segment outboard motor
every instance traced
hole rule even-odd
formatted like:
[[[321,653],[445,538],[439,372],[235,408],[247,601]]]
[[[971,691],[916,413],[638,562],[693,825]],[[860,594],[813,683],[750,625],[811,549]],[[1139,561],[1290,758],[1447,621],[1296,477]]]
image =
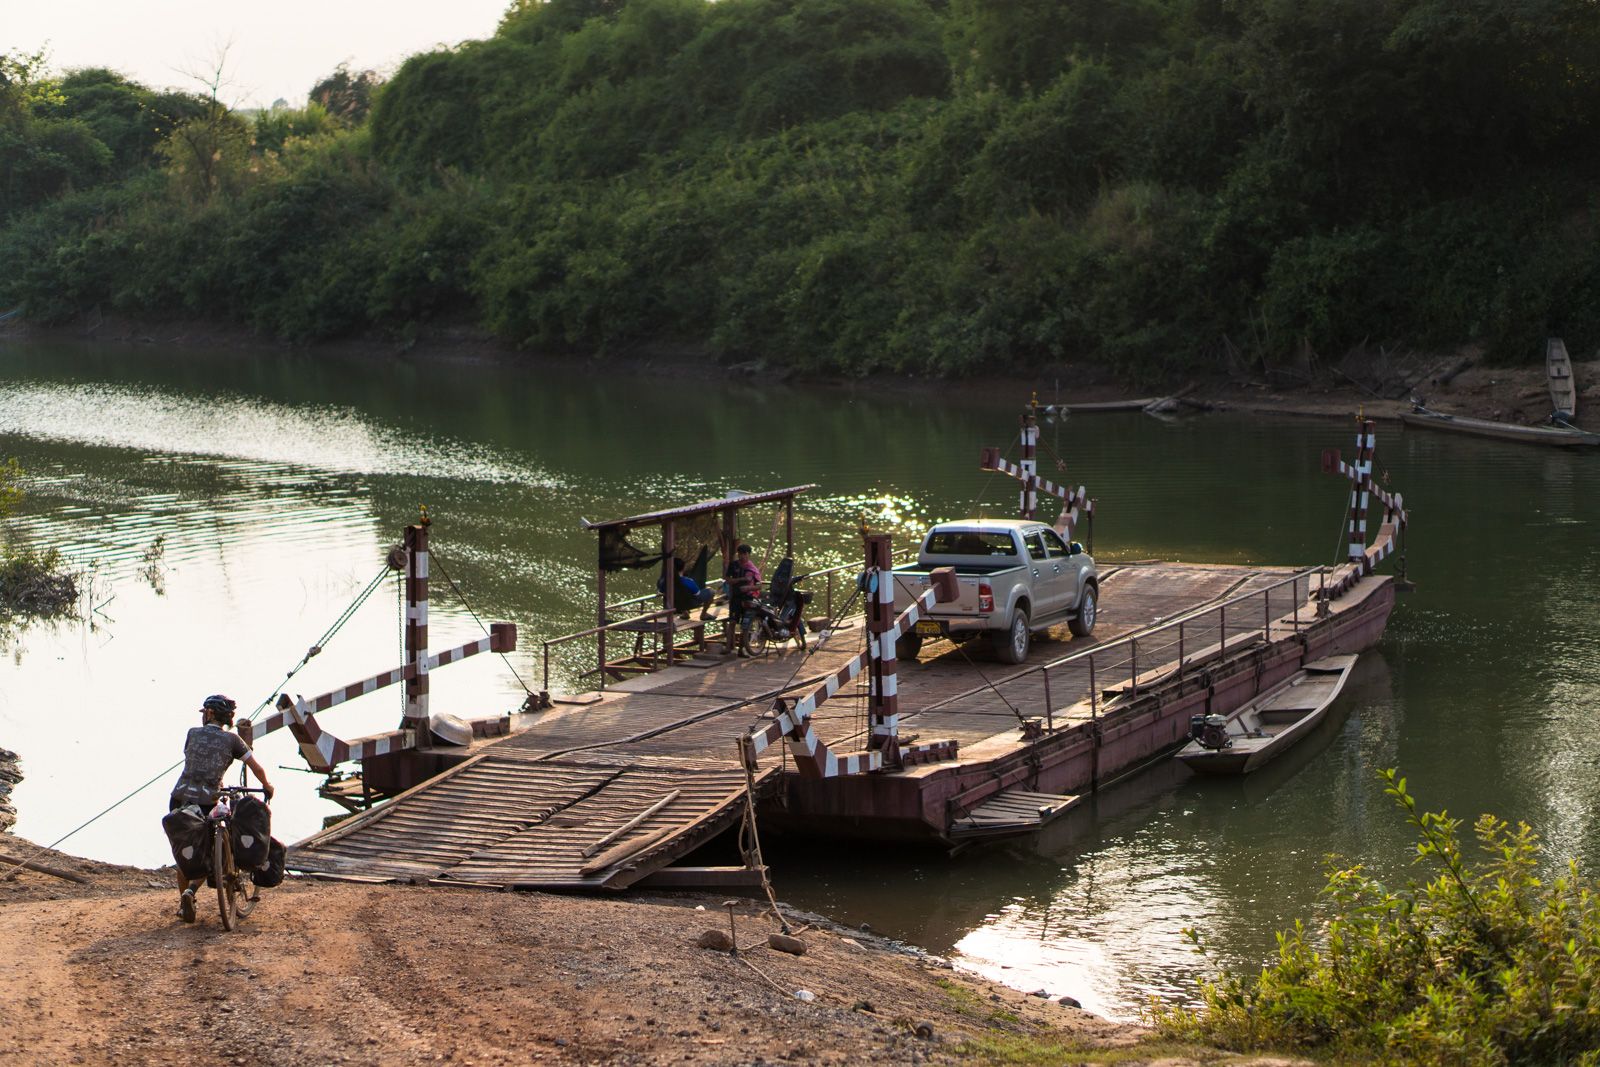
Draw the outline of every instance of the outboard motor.
[[[1233,742],[1226,729],[1227,717],[1219,714],[1197,715],[1190,716],[1190,737],[1203,748],[1214,751],[1230,748]]]

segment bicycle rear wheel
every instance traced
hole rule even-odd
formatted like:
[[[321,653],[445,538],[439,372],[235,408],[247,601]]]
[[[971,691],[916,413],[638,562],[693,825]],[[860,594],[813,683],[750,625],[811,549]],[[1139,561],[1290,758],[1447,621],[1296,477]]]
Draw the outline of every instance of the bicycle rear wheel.
[[[217,822],[213,827],[212,871],[217,893],[220,916],[225,930],[232,930],[236,924],[235,903],[235,882],[236,874],[233,864],[227,824]]]
[[[255,887],[245,872],[236,869],[234,876],[236,889],[235,896],[235,910],[239,920],[247,917],[253,910],[260,899],[259,888]]]

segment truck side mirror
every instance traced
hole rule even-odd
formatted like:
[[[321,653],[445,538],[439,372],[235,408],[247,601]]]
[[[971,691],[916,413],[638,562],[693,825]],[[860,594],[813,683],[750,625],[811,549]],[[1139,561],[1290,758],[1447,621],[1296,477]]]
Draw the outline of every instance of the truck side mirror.
[[[959,596],[959,588],[956,573],[953,567],[946,566],[933,569],[930,573],[930,582],[935,592],[936,603],[947,603],[955,601]]]
[[[1084,547],[1081,543],[1074,541],[1069,543],[1069,556],[1073,556],[1081,554],[1084,552]]]

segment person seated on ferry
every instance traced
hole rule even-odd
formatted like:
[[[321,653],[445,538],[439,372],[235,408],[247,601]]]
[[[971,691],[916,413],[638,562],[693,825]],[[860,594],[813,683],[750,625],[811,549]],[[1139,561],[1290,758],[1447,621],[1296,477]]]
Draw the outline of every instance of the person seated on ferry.
[[[700,606],[700,619],[708,618],[714,595],[712,590],[703,586],[687,574],[685,560],[674,556],[671,562],[674,579],[673,605],[679,617],[687,618],[690,610],[696,606]],[[666,587],[666,577],[664,573],[658,581],[658,591],[665,595]]]

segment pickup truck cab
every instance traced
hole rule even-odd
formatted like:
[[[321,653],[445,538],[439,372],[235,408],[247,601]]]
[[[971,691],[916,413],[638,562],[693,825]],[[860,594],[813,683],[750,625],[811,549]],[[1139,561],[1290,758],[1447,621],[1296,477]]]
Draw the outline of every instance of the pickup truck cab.
[[[916,564],[895,568],[897,612],[903,610],[927,588],[933,568],[951,566],[956,572],[959,594],[955,601],[936,604],[897,645],[897,656],[914,659],[925,637],[944,636],[960,641],[987,634],[1002,661],[1021,664],[1027,657],[1032,634],[1065,622],[1075,636],[1089,636],[1096,622],[1099,578],[1093,558],[1076,542],[1068,543],[1048,524],[1027,520],[970,519],[937,524],[925,534]]]

